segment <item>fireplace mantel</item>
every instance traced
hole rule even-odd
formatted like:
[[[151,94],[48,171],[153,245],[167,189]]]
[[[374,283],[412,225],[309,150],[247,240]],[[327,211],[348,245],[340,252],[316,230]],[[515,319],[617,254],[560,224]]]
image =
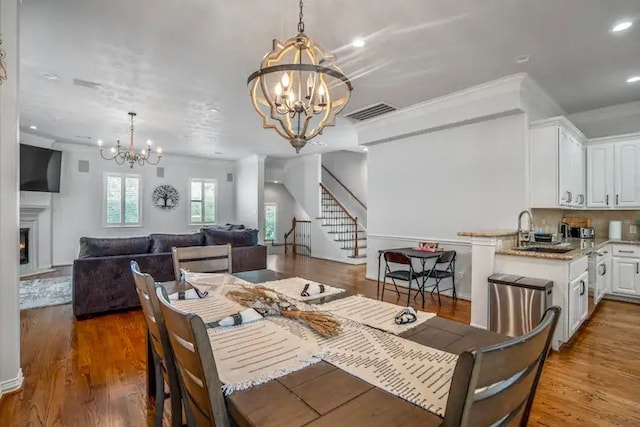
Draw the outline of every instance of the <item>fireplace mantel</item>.
[[[29,274],[47,270],[51,268],[52,260],[52,228],[51,205],[42,203],[25,203],[20,205],[19,213],[20,228],[30,228],[29,241],[29,263],[20,265],[21,275]]]

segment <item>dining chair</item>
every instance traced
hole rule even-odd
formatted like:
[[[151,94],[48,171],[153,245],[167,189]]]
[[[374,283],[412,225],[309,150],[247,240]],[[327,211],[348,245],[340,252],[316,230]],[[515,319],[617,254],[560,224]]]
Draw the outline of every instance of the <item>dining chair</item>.
[[[230,244],[225,245],[205,246],[179,247],[172,247],[172,254],[176,280],[179,280],[181,269],[199,273],[219,273],[223,272],[232,273],[232,248]]]
[[[435,291],[437,292],[439,305],[441,306],[441,297],[440,295],[441,291],[445,291],[452,290],[452,295],[454,299],[457,299],[457,295],[455,285],[455,269],[456,251],[445,251],[441,253],[432,269],[428,271],[428,273],[425,278],[425,288],[431,287],[431,295]],[[451,278],[452,282],[451,288],[441,290],[439,287],[441,280]],[[429,278],[434,279],[434,285],[426,286],[427,282]]]
[[[396,280],[404,281],[408,282],[407,303],[407,307],[410,304],[411,284],[415,279],[418,291],[420,291],[420,284],[417,280],[425,274],[414,270],[411,260],[408,256],[399,252],[388,251],[384,253],[385,267],[381,299],[384,300],[384,292],[387,286],[386,278],[390,278],[397,294],[399,298],[402,293],[400,292],[396,283]],[[392,270],[390,263],[399,265],[408,266],[408,270],[404,269],[400,269]],[[423,296],[423,306],[424,304],[424,294]]]
[[[165,399],[170,398],[171,406],[172,427],[182,426],[182,407],[180,386],[172,352],[164,322],[160,310],[155,290],[155,280],[148,274],[142,273],[136,261],[131,261],[130,266],[134,279],[137,294],[141,304],[148,332],[147,338],[150,342],[154,367],[153,372],[155,379],[155,420],[154,425],[158,427],[162,426]],[[169,394],[165,390],[165,382],[169,388]]]
[[[548,354],[551,341],[560,313],[560,308],[555,306],[548,309],[537,327],[526,334],[512,339],[504,343],[471,351],[466,351],[460,355],[454,371],[443,422],[443,427],[526,426],[542,369]]]
[[[210,341],[204,323],[200,317],[192,313],[186,313],[177,309],[170,304],[164,287],[157,285],[156,290],[162,315],[165,321],[166,327],[173,352],[175,356],[175,361],[182,385],[185,404],[196,426],[229,427],[230,423],[220,380]]]

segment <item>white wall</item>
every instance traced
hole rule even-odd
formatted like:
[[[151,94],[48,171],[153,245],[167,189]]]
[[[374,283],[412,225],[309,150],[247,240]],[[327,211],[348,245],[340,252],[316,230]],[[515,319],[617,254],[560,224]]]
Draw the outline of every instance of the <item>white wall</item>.
[[[165,167],[165,178],[156,178],[156,166],[134,166],[133,170],[126,166],[119,166],[114,162],[101,159],[97,148],[67,144],[59,144],[55,148],[63,150],[61,186],[61,193],[53,195],[52,209],[53,227],[53,265],[70,264],[78,256],[80,236],[102,237],[144,236],[154,232],[183,233],[188,231],[189,179],[194,178],[213,179],[217,180],[217,208],[216,217],[218,223],[234,222],[236,217],[235,206],[235,187],[233,182],[227,182],[226,177],[227,173],[235,173],[235,162],[221,160],[199,159],[166,155],[159,166]],[[142,213],[143,223],[142,227],[123,228],[107,228],[103,226],[103,181],[105,172],[133,173],[141,175],[143,198]],[[180,198],[177,208],[169,211],[157,209],[152,204],[151,194],[154,188],[162,184],[170,184],[178,190]],[[90,173],[78,173],[78,160],[88,160],[90,165]]]
[[[337,152],[326,153],[322,155],[322,166],[326,167],[335,177],[339,180],[366,206],[367,202],[367,155],[364,153],[358,153],[350,151],[335,151]],[[367,226],[367,210],[361,205],[332,177],[323,169],[322,172],[322,183],[334,194],[353,216],[357,217],[359,222],[365,227]]]
[[[255,155],[244,159],[238,160],[236,166],[236,212],[237,222],[245,225],[249,228],[260,229],[260,241],[263,240],[262,230],[264,230],[264,179],[265,175],[264,164],[264,156],[259,156]]]
[[[497,228],[514,228],[518,212],[527,207],[526,176],[528,124],[524,113],[514,115],[401,139],[371,146],[368,153],[369,186],[368,191],[368,254],[376,254],[379,249],[402,246],[411,246],[422,240],[442,241],[445,246],[468,247],[468,243],[457,236],[458,231]],[[377,256],[369,256],[366,275],[374,279],[377,274]],[[459,288],[461,294],[469,294],[469,274]],[[460,259],[457,271],[466,271],[469,267],[467,261]]]
[[[19,241],[19,221],[18,217],[19,197],[18,167],[19,163],[18,139],[19,119],[18,92],[19,84],[18,79],[19,67],[18,22],[19,0],[0,0],[0,34],[2,34],[2,47],[6,53],[7,78],[0,87],[0,278],[0,396],[4,393],[18,389],[22,384],[23,378],[20,366],[20,322],[18,301],[19,259],[18,249]]]
[[[284,166],[284,184],[293,197],[310,217],[315,218],[319,216],[320,212],[320,192],[319,185],[321,178],[321,155],[316,154],[289,159]]]
[[[284,234],[290,230],[292,220],[295,215],[295,208],[296,202],[292,195],[287,191],[286,187],[282,184],[265,183],[264,192],[264,204],[273,203],[277,205],[276,243],[284,243]]]

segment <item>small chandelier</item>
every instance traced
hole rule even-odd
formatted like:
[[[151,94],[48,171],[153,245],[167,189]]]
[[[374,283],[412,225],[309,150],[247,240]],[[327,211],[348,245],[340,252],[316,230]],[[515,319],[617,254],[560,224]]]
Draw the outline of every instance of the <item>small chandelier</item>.
[[[334,126],[336,117],[343,109],[349,100],[353,88],[350,81],[335,64],[334,56],[326,53],[311,39],[304,34],[303,9],[303,1],[299,2],[300,11],[297,35],[283,42],[273,39],[273,49],[265,55],[259,70],[249,76],[247,83],[251,85],[250,94],[254,108],[262,118],[264,129],[271,128],[288,141],[298,152],[310,140],[322,132],[325,126]]]
[[[131,120],[130,133],[130,141],[129,148],[126,150],[121,147],[120,140],[109,150],[109,154],[105,155],[102,140],[98,140],[101,157],[106,160],[114,160],[119,166],[127,162],[129,163],[130,168],[133,168],[134,164],[137,163],[142,166],[146,163],[152,165],[157,165],[162,157],[162,148],[158,148],[155,152],[151,146],[151,140],[147,140],[147,148],[137,152],[134,147],[134,118],[137,114],[134,112],[128,112]]]

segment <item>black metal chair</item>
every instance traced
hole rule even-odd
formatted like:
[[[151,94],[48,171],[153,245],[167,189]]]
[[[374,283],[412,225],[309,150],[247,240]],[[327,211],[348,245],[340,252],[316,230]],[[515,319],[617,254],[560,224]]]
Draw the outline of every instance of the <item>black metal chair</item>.
[[[397,280],[408,282],[407,303],[408,307],[410,303],[411,283],[415,280],[417,284],[417,289],[420,293],[421,286],[418,280],[425,275],[422,271],[417,272],[413,269],[413,265],[409,257],[399,252],[384,252],[385,270],[383,281],[382,294],[381,299],[384,300],[384,292],[387,285],[386,279],[390,278],[397,294],[399,299],[399,296],[404,293],[399,291],[396,281]],[[408,266],[409,270],[392,270],[390,264],[396,264]],[[424,293],[423,295],[423,305],[424,303]]]
[[[538,326],[526,334],[512,339],[504,343],[472,351],[466,351],[460,355],[454,371],[443,422],[444,427],[526,426],[537,387],[561,310],[557,307],[551,307],[546,312]]]
[[[452,297],[457,300],[457,296],[455,284],[455,269],[456,251],[444,251],[438,258],[435,264],[425,277],[422,290],[423,295],[426,288],[431,288],[431,295],[435,291],[437,292],[439,305],[441,305],[440,291],[445,291],[452,290]],[[450,277],[452,281],[452,286],[449,288],[441,290],[439,286],[441,281]],[[427,286],[427,282],[429,278],[434,279],[434,285]]]

